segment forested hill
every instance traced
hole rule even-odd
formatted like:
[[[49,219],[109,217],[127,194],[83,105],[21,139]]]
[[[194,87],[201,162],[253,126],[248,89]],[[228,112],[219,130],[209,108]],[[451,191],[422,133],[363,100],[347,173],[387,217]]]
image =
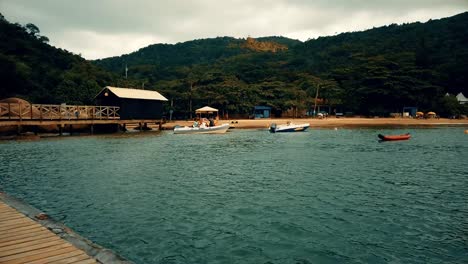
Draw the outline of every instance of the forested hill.
[[[423,110],[437,111],[447,115],[462,111],[453,97],[445,97],[445,93],[456,94],[460,92],[468,95],[468,13],[463,13],[452,17],[420,23],[398,25],[394,24],[365,31],[348,33],[301,42],[281,37],[258,38],[252,42],[266,41],[271,44],[260,45],[259,49],[249,48],[250,39],[221,38],[198,40],[172,45],[155,44],[128,55],[95,61],[96,64],[120,74],[128,64],[128,75],[145,83],[145,87],[153,87],[174,100],[174,110],[187,111],[191,102],[196,106],[209,104],[231,112],[245,113],[254,105],[262,104],[271,106],[280,111],[292,108],[309,109],[313,106],[317,88],[323,101],[332,107],[367,115],[387,115],[391,112],[400,112],[403,106],[416,106]],[[278,44],[287,47],[268,52],[268,47]]]
[[[437,20],[431,20],[426,23],[415,23],[400,25],[394,24],[362,32],[346,33],[331,37],[326,37],[308,41],[296,49],[293,63],[295,69],[308,71],[336,81],[339,88],[343,93],[341,98],[349,105],[355,105],[354,110],[362,113],[371,112],[383,112],[391,110],[395,106],[411,105],[418,106],[425,110],[436,109],[442,113],[448,109],[447,103],[451,98],[442,98],[446,93],[455,94],[461,92],[468,94],[468,13],[463,13],[449,18]]]
[[[198,64],[214,63],[216,61],[243,54],[249,53],[245,46],[245,40],[228,37],[220,37],[216,38],[195,40],[174,44],[155,44],[142,48],[135,52],[120,56],[97,60],[93,63],[115,72],[122,72],[126,65],[137,67],[143,65],[150,65],[158,67],[187,66]],[[264,37],[256,40],[262,43],[270,43],[283,45],[287,47],[291,47],[302,42],[282,37]]]
[[[175,116],[187,116],[197,107],[208,105],[219,108],[223,112],[244,114],[249,113],[254,105],[267,105],[273,107],[276,113],[290,109],[302,111],[313,109],[317,93],[322,103],[342,111],[352,111],[358,114],[371,115],[387,115],[391,112],[400,112],[403,106],[416,106],[423,111],[435,111],[443,115],[459,114],[468,109],[457,104],[455,98],[444,96],[447,92],[454,95],[462,91],[468,97],[468,12],[456,16],[427,22],[385,26],[365,31],[340,34],[336,36],[318,38],[303,42],[282,37],[275,37],[238,39],[229,37],[196,40],[175,44],[155,44],[126,55],[89,62],[79,56],[47,44],[47,37],[41,36],[38,28],[30,23],[24,26],[8,22],[0,14],[0,98],[15,96],[37,103],[93,103],[94,95],[105,85],[133,87],[157,90],[170,99]],[[128,68],[128,81],[123,79],[126,64]]]
[[[40,35],[39,28],[32,24],[22,25],[9,23],[0,13],[0,99],[11,97],[19,97],[35,103],[48,103],[89,104],[93,103],[93,98],[102,87],[109,84],[118,85],[120,77],[115,74],[99,68],[81,57],[64,50],[53,47],[48,44],[48,38]]]

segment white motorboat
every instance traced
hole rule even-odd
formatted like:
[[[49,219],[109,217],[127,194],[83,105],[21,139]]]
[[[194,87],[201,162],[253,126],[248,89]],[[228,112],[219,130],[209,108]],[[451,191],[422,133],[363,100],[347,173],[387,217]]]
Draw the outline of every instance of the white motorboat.
[[[271,124],[269,129],[271,133],[288,132],[301,132],[306,130],[310,125],[309,123],[299,124],[294,124],[290,122],[286,123],[288,124],[277,125],[276,123]]]
[[[208,127],[210,126],[204,127],[195,127],[183,126],[185,127],[176,126],[174,129],[174,134],[219,134],[226,133],[230,126],[229,124],[220,124],[222,125]]]

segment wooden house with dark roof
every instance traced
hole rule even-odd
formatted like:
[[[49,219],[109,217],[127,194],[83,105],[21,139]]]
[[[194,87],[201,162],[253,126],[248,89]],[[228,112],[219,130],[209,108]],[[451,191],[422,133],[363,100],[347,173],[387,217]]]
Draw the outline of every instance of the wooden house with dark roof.
[[[163,103],[168,100],[156,91],[114,87],[106,86],[96,95],[95,100],[98,105],[109,106],[116,106],[120,107],[118,112],[121,120],[144,119],[161,119],[163,114]]]

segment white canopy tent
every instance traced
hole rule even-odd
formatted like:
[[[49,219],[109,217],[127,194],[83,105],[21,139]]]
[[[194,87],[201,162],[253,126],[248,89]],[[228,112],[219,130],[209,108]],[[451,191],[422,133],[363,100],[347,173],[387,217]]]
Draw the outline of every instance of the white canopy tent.
[[[202,114],[211,114],[216,115],[216,119],[219,119],[218,114],[218,109],[213,108],[208,106],[206,106],[195,110],[195,113],[201,117]]]
[[[464,94],[460,92],[456,97],[459,103],[462,104],[468,103],[468,98],[467,98],[463,95]]]

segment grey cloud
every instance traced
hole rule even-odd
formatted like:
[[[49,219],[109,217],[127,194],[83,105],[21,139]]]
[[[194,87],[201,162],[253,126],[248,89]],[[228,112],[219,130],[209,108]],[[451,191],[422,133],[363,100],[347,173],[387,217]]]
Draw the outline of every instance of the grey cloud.
[[[35,24],[40,28],[42,33],[50,38],[52,44],[82,55],[86,58],[113,56],[130,52],[154,42],[165,42],[174,43],[194,39],[221,36],[245,37],[249,35],[254,36],[282,35],[298,38],[302,40],[348,31],[362,30],[395,22],[401,23],[449,16],[466,11],[468,7],[468,1],[464,0],[405,0],[388,1],[340,0],[331,1],[321,0],[310,1],[304,0],[235,0],[231,1],[203,0],[194,1],[184,0],[162,1],[140,0],[102,0],[98,1],[88,0],[44,0],[40,1],[20,0],[0,0],[0,10],[8,20],[24,24],[30,22]]]

